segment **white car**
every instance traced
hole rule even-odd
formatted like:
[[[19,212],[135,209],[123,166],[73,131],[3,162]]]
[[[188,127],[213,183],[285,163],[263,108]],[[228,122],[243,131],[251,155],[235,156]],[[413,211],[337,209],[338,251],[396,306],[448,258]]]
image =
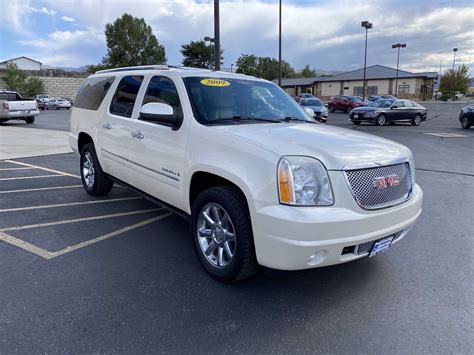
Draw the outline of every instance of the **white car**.
[[[86,80],[79,91],[71,115],[70,145],[80,156],[80,169],[84,188],[91,195],[103,195],[108,193],[116,181],[191,219],[192,236],[199,260],[207,272],[220,281],[229,282],[249,277],[260,265],[281,270],[298,270],[337,264],[379,254],[404,237],[421,214],[423,192],[415,182],[415,167],[410,149],[400,144],[360,132],[319,124],[300,106],[275,84],[258,78],[237,74],[199,69],[146,66],[99,71]]]
[[[71,104],[68,100],[60,98],[56,98],[49,100],[46,104],[46,109],[51,110],[51,109],[58,110],[63,108],[68,110],[70,109],[72,105]]]

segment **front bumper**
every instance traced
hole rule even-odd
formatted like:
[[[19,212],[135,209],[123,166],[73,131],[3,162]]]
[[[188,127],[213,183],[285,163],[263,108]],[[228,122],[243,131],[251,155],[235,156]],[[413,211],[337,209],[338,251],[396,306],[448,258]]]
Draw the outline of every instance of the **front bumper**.
[[[361,112],[357,112],[351,111],[351,112],[349,116],[351,121],[365,121],[374,122],[375,120],[375,115],[371,114],[373,113]]]
[[[375,211],[365,211],[353,205],[346,208],[336,206],[324,207],[296,207],[280,205],[265,207],[259,210],[252,216],[254,229],[256,253],[259,264],[271,268],[283,270],[298,270],[344,263],[367,256],[369,252],[358,255],[354,246],[395,234],[397,235],[392,244],[397,242],[405,236],[421,213],[422,207],[423,192],[419,186],[415,185],[413,194],[409,201],[397,206]],[[353,252],[346,252],[352,248]]]

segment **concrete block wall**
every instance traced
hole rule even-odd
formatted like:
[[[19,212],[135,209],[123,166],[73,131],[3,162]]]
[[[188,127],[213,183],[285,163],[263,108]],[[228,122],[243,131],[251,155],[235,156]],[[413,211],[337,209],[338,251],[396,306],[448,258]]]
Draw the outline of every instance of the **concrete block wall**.
[[[40,77],[44,84],[45,89],[45,93],[52,97],[68,97],[75,98],[78,91],[85,79],[80,77]]]
[[[76,95],[79,89],[86,78],[84,77],[44,77],[42,76],[37,78],[39,78],[43,81],[45,90],[44,94],[47,94],[51,97],[68,97],[75,98]],[[4,81],[0,79],[0,89],[6,89],[6,85]]]

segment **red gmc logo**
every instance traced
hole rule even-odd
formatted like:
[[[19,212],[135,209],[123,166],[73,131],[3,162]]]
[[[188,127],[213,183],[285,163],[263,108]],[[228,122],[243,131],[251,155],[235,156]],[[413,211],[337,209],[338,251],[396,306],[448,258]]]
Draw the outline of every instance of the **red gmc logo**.
[[[381,190],[385,189],[388,187],[395,187],[399,185],[400,183],[400,179],[398,175],[395,174],[391,175],[382,177],[378,177],[374,178],[373,182],[376,189]]]

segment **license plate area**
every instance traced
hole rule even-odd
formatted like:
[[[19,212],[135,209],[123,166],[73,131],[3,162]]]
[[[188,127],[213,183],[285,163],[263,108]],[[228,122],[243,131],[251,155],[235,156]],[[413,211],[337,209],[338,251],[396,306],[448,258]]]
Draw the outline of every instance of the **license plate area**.
[[[353,114],[355,115],[352,117],[357,118],[359,117],[358,114]]]
[[[382,253],[389,249],[395,237],[396,236],[389,236],[387,237],[379,240],[375,242],[374,243],[371,250],[368,257],[372,257]]]

